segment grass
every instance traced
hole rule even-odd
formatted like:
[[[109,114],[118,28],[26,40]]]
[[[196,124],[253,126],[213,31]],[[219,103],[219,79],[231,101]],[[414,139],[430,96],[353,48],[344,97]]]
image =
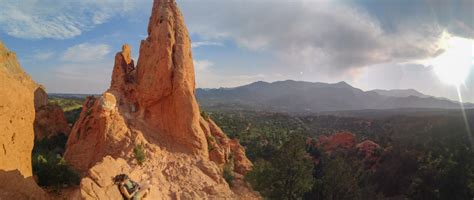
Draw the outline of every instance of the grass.
[[[135,157],[139,165],[144,165],[142,164],[146,161],[146,157],[143,146],[142,144],[138,144],[140,145],[136,145],[133,150],[134,154]]]
[[[66,112],[74,110],[81,108],[84,100],[80,99],[74,99],[58,98],[52,97],[54,98],[50,98],[48,101],[49,104],[54,104],[59,106],[64,110],[62,111]]]

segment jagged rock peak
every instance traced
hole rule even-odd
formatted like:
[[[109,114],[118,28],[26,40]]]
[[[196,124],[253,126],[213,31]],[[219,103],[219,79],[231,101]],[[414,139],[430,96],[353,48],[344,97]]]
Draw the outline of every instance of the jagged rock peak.
[[[131,50],[129,45],[128,44],[124,44],[122,47],[122,50],[121,54],[123,57],[125,61],[125,62],[127,65],[131,63],[132,62],[131,55]]]
[[[194,69],[190,41],[184,19],[175,2],[166,0],[155,0],[153,6],[152,12],[148,28],[149,37],[141,42],[140,51],[137,68],[137,89],[136,95],[138,106],[139,118],[143,119],[151,128],[157,130],[156,137],[174,144],[173,147],[177,150],[207,156],[207,144],[204,134],[199,126],[200,111],[195,96],[195,82]]]

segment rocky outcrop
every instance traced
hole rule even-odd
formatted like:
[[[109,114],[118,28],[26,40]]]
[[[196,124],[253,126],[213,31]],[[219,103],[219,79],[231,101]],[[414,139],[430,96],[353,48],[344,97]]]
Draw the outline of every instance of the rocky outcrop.
[[[32,175],[31,156],[34,140],[34,132],[33,125],[35,118],[35,92],[39,87],[21,68],[16,59],[15,53],[11,52],[0,42],[0,86],[0,125],[2,132],[0,135],[0,199],[43,199],[45,196],[44,192],[33,182]]]
[[[23,72],[16,59],[15,53],[10,51],[0,43],[0,85],[3,85],[0,88],[0,125],[2,132],[0,135],[1,150],[0,148],[0,169],[7,170],[19,170],[23,176],[28,177],[32,175],[31,160],[31,153],[33,146],[34,139],[33,124],[35,117],[34,93],[37,86],[25,72]]]
[[[347,132],[341,132],[333,135],[327,136],[322,136],[318,137],[318,141],[317,146],[319,146],[323,148],[325,152],[330,153],[335,150],[348,150],[353,149],[356,143],[356,139],[353,133]]]
[[[223,131],[209,118],[201,118],[200,122],[202,129],[206,135],[209,151],[209,159],[220,165],[221,167],[227,164],[231,164],[233,169],[238,173],[244,175],[252,168],[252,164],[248,158],[246,157],[244,148],[240,145],[238,141],[234,139],[233,140],[229,139]]]
[[[195,96],[195,82],[193,62],[191,51],[191,44],[183,18],[174,0],[158,0],[154,2],[148,28],[148,35],[147,39],[141,42],[140,51],[137,69],[137,89],[136,96],[138,107],[139,118],[143,119],[151,129],[158,130],[152,136],[161,140],[169,141],[174,145],[167,147],[173,150],[207,156],[207,145],[205,136],[199,125],[200,111]]]
[[[70,128],[68,124],[64,113],[61,107],[57,105],[44,105],[36,110],[36,115],[34,124],[35,140],[39,140],[60,134],[68,135],[70,131]]]
[[[235,140],[230,140],[212,120],[201,117],[199,108],[195,98],[194,70],[191,53],[190,40],[181,14],[174,0],[155,0],[148,28],[149,37],[141,42],[140,55],[136,69],[130,55],[130,46],[124,45],[121,52],[116,54],[110,89],[99,97],[89,97],[84,104],[80,117],[73,127],[67,143],[65,158],[68,163],[85,176],[81,183],[81,197],[85,199],[115,199],[117,190],[110,181],[110,177],[121,172],[130,173],[136,181],[149,180],[152,187],[149,199],[252,199],[259,198],[258,194],[254,193],[243,179],[243,175],[252,167],[251,162],[246,158],[244,148]],[[222,173],[225,166],[230,166],[234,171],[235,178],[232,187],[223,179]],[[138,162],[136,151],[141,151],[145,156],[144,163]]]

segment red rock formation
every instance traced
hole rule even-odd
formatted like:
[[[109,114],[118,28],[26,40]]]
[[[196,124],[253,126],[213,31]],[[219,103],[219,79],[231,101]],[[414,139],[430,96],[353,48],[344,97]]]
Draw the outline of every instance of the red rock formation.
[[[252,164],[248,158],[246,157],[244,148],[240,145],[238,141],[229,139],[226,135],[215,123],[215,122],[208,118],[208,119],[201,118],[201,126],[206,135],[209,148],[209,159],[215,162],[221,166],[222,168],[226,163],[233,164],[233,169],[238,173],[244,175],[252,168]]]
[[[137,98],[139,106],[138,109],[141,118],[153,129],[157,130],[154,137],[162,140],[173,141],[173,146],[168,147],[180,151],[190,152],[199,155],[207,156],[207,147],[206,138],[199,125],[200,112],[195,96],[195,82],[193,62],[191,54],[191,44],[182,14],[180,12],[174,0],[168,1],[162,0],[160,1],[154,1],[152,12],[148,27],[148,35],[147,39],[141,42],[140,51],[137,69]]]
[[[16,59],[15,53],[11,52],[0,42],[0,86],[0,125],[1,132],[0,136],[0,199],[45,199],[45,194],[34,182],[32,178],[31,154],[34,140],[34,134],[33,125],[35,117],[35,90],[39,87],[21,68]]]
[[[111,177],[96,176],[116,166],[125,166],[130,173],[136,173],[139,180],[151,180],[152,189],[150,199],[201,199],[205,198],[220,199],[253,199],[258,197],[243,180],[243,175],[253,166],[246,157],[243,147],[234,140],[230,140],[212,120],[202,118],[194,94],[195,89],[194,70],[191,54],[190,40],[181,14],[174,0],[155,0],[148,28],[149,37],[141,43],[139,60],[136,70],[130,56],[130,46],[124,45],[121,52],[116,54],[110,89],[98,98],[92,97],[87,99],[80,116],[73,128],[69,137],[65,154],[66,162],[87,176],[81,182],[81,198],[92,199],[98,198],[113,199],[113,195],[107,196],[107,192],[112,188],[107,180]],[[222,176],[224,166],[232,163],[236,178],[231,189]],[[133,149],[139,145],[143,146],[146,160],[143,165],[138,165]]]
[[[351,149],[355,146],[355,142],[356,142],[354,134],[353,134],[349,132],[340,132],[342,133],[337,133],[333,135],[326,137],[328,136],[322,136],[318,137],[318,144],[316,145],[323,147],[323,148],[326,152],[330,152],[334,150],[339,149],[347,150]]]
[[[113,74],[111,82],[111,89],[119,91],[123,93],[130,93],[131,88],[130,86],[135,80],[135,66],[133,60],[131,59],[130,52],[131,50],[128,44],[124,44],[122,47],[122,51],[116,54],[115,59],[115,65],[113,70]],[[131,96],[130,94],[126,96]]]
[[[46,137],[47,138],[55,135],[62,134],[69,135],[70,129],[63,111],[61,107],[57,105],[46,105],[41,107],[36,110],[36,116],[34,125],[35,135],[35,140],[40,140]]]

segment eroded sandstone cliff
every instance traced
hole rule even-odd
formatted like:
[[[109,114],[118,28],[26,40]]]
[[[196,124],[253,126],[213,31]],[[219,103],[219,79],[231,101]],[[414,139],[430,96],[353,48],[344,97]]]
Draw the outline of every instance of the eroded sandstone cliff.
[[[154,0],[148,31],[149,37],[141,42],[139,59],[136,67],[130,56],[130,46],[124,45],[121,52],[116,54],[110,89],[99,97],[89,97],[85,103],[79,119],[74,126],[68,140],[65,156],[67,162],[85,176],[81,182],[81,197],[87,199],[113,199],[119,195],[118,191],[111,181],[111,177],[120,173],[128,173],[135,181],[150,181],[151,187],[150,199],[249,199],[259,198],[242,178],[252,165],[245,155],[244,148],[235,140],[230,140],[211,119],[201,117],[199,107],[195,98],[195,77],[189,36],[182,16],[174,0]],[[133,150],[142,146],[146,160],[142,165],[138,163]],[[222,176],[224,168],[231,170],[235,178],[231,187]]]
[[[32,177],[31,154],[34,141],[34,132],[33,125],[35,118],[35,104],[45,103],[41,100],[35,100],[35,92],[39,87],[21,68],[16,58],[15,53],[10,51],[0,42],[0,131],[0,199],[41,199],[45,198],[45,193],[37,186]]]

